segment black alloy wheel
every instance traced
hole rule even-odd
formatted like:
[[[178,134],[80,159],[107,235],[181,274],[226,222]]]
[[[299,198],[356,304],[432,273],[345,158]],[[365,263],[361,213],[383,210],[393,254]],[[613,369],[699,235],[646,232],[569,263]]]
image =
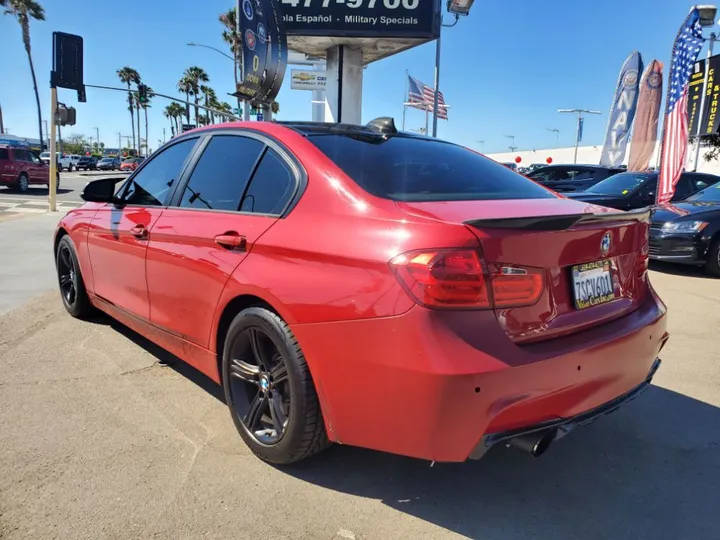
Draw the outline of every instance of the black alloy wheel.
[[[286,362],[270,336],[260,327],[250,326],[239,334],[233,345],[232,362],[230,368],[230,391],[233,407],[248,433],[261,444],[270,445],[275,444],[281,440],[285,433],[291,406],[290,392]]]
[[[56,263],[58,279],[63,305],[68,313],[77,318],[83,318],[87,316],[92,308],[84,286],[73,244],[67,235],[59,241],[56,256]]]
[[[318,398],[307,364],[297,341],[286,323],[276,314],[262,307],[251,307],[240,312],[230,324],[225,338],[222,360],[222,377],[226,400],[234,422],[242,438],[254,454],[266,462],[277,464],[293,463],[320,451],[329,445]]]

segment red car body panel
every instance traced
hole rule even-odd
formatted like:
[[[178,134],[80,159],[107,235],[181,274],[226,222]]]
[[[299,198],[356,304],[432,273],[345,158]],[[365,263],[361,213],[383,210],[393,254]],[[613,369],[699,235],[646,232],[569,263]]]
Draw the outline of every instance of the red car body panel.
[[[464,461],[483,436],[556,418],[567,418],[607,402],[642,383],[667,339],[665,307],[649,285],[642,256],[647,224],[619,220],[602,226],[577,226],[568,231],[536,232],[480,229],[463,224],[474,219],[609,212],[603,208],[565,199],[496,201],[456,201],[449,203],[397,203],[367,194],[302,135],[280,124],[261,123],[221,125],[264,132],[279,140],[296,156],[308,175],[304,194],[284,218],[175,208],[133,208],[91,203],[69,213],[61,222],[57,231],[71,235],[93,304],[220,382],[217,357],[220,323],[225,309],[238,299],[254,296],[268,304],[290,325],[307,359],[320,400],[328,434],[333,441],[428,459]],[[535,305],[501,310],[431,310],[415,304],[388,266],[391,259],[412,250],[443,247],[479,249],[490,264],[507,263],[543,267],[546,274],[542,295]],[[607,257],[613,261],[615,285],[622,293],[618,300],[585,310],[573,310],[564,275],[569,265],[598,259],[600,236],[609,229],[616,239]],[[230,251],[215,243],[216,235],[244,235],[247,251]],[[404,422],[377,422],[390,411]],[[147,236],[136,236],[138,224],[146,228]]]
[[[35,152],[28,149],[4,146],[2,146],[3,154],[7,154],[7,159],[0,158],[0,185],[12,185],[17,181],[20,175],[24,173],[28,179],[28,184],[33,185],[41,184],[46,185],[49,180],[49,167],[43,163]],[[38,161],[31,161],[24,158],[29,158],[31,153]]]

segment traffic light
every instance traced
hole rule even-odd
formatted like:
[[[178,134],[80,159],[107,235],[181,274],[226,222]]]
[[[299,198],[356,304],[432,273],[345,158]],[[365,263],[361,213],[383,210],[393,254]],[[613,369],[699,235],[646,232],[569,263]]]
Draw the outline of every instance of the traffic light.
[[[72,107],[67,107],[63,104],[59,103],[56,112],[55,121],[61,126],[76,125],[76,109]]]
[[[148,103],[148,89],[147,85],[143,84],[139,84],[138,87],[138,100],[140,104],[144,104]]]

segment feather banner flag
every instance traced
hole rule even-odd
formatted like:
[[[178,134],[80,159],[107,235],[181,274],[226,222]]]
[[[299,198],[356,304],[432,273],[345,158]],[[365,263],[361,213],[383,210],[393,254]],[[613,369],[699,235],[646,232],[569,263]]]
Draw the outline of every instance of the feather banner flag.
[[[632,134],[632,140],[629,155],[628,171],[643,171],[647,170],[657,142],[659,116],[662,97],[663,75],[663,64],[657,60],[653,60],[646,69],[641,79],[637,107]]]
[[[599,165],[611,168],[617,168],[623,163],[625,156],[630,132],[635,115],[638,97],[638,90],[640,75],[643,69],[643,63],[641,55],[638,51],[633,51],[626,59],[621,69],[609,115],[607,131]]]

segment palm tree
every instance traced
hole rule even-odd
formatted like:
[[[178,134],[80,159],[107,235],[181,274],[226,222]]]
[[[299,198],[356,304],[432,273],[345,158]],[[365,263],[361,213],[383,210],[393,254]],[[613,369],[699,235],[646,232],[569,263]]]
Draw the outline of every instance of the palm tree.
[[[210,87],[206,85],[201,85],[200,90],[204,96],[204,106],[207,107],[214,108],[213,103],[218,100],[215,91]],[[209,115],[210,123],[215,124],[214,112],[206,111],[206,115]]]
[[[42,131],[42,114],[36,77],[31,52],[30,30],[29,26],[31,18],[40,21],[45,21],[45,16],[43,7],[38,3],[33,0],[0,0],[0,7],[6,8],[4,14],[14,16],[17,20],[21,27],[22,33],[22,37],[30,66],[36,100],[38,116],[39,137],[41,147],[44,151],[45,147]]]
[[[233,54],[234,62],[234,74],[235,86],[237,89],[238,81],[238,70],[240,54],[242,49],[240,35],[237,31],[237,11],[235,7],[219,15],[219,20],[225,28],[222,34],[223,39],[230,47]],[[242,107],[240,97],[237,97],[237,104],[238,108]]]
[[[185,111],[187,122],[190,125],[190,114],[189,97],[193,90],[193,83],[191,79],[184,75],[178,82],[178,90],[186,95],[186,102]]]
[[[198,123],[199,111],[198,103],[199,105],[200,87],[201,83],[205,83],[209,82],[209,78],[206,72],[201,68],[197,66],[191,66],[185,70],[184,77],[190,81],[192,89],[190,93],[194,96],[195,108],[195,114],[196,124]]]
[[[135,134],[134,104],[133,96],[131,90],[131,83],[139,84],[141,79],[139,73],[133,68],[127,66],[117,71],[117,74],[122,83],[127,84],[128,90],[128,102],[129,106],[128,108],[130,112],[132,127],[133,143],[133,147],[138,148],[136,145]]]
[[[173,106],[176,105],[174,102],[164,108],[163,115],[170,121],[171,127],[171,134],[173,138],[175,135],[175,124],[176,120]]]
[[[231,105],[226,102],[222,102],[217,104],[216,109],[223,112],[227,113],[228,115],[232,114],[232,109]],[[231,117],[229,116],[228,116],[223,119],[227,120]]]
[[[148,110],[151,106],[150,103],[155,94],[152,88],[146,85],[146,93],[147,99],[145,103],[139,103],[139,107],[141,107],[144,111],[145,128],[145,132],[146,150],[149,143],[148,128]]]

